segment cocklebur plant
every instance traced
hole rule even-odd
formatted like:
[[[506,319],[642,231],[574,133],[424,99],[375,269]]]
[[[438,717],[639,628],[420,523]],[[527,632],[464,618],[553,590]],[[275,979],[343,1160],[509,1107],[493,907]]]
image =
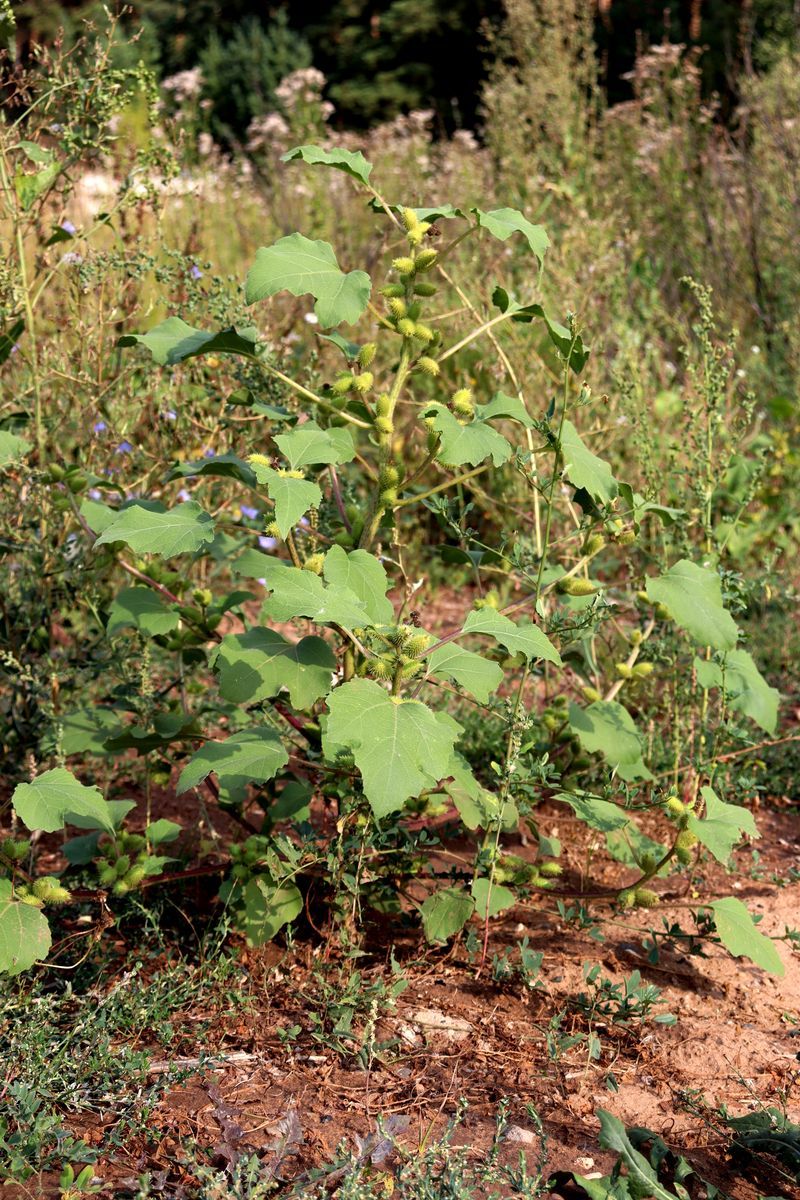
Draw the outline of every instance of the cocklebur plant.
[[[245,301],[256,306],[284,292],[313,298],[320,341],[344,359],[321,383],[294,377],[264,346],[252,326],[202,331],[173,316],[119,344],[142,347],[166,370],[200,356],[236,355],[285,389],[283,405],[252,403],[265,418],[258,449],[241,457],[232,451],[172,467],[156,498],[110,503],[74,499],[76,531],[92,553],[110,554],[126,578],[107,617],[110,634],[128,626],[150,656],[174,658],[173,682],[149,691],[145,724],[124,724],[99,738],[108,754],[135,749],[181,766],[177,792],[208,790],[253,832],[229,852],[232,868],[221,895],[252,944],[269,940],[307,909],[309,880],[328,888],[328,905],[343,935],[357,938],[364,907],[417,910],[429,942],[444,943],[476,918],[482,927],[485,960],[491,919],[538,890],[559,890],[556,842],[539,837],[539,859],[530,865],[503,850],[503,838],[525,818],[535,831],[535,802],[549,795],[606,838],[610,853],[638,877],[604,896],[625,909],[659,902],[651,882],[700,846],[725,862],[742,834],[757,835],[750,812],[719,799],[706,763],[683,800],[662,787],[645,760],[650,751],[620,693],[650,688],[657,667],[642,655],[656,628],[668,627],[706,651],[701,704],[718,688],[751,715],[754,691],[764,700],[766,685],[739,641],[713,559],[678,561],[656,576],[639,563],[604,581],[600,565],[608,548],[630,557],[644,522],[675,520],[675,512],[639,495],[590,450],[575,424],[593,400],[580,378],[589,355],[577,317],[555,322],[537,301],[520,301],[499,284],[474,329],[451,328],[451,261],[456,245],[481,236],[521,241],[542,270],[548,235],[514,209],[393,206],[372,186],[370,164],[358,153],[303,145],[284,157],[350,175],[384,225],[389,265],[379,278],[340,266],[333,246],[295,232],[258,251],[245,283]],[[407,562],[408,537],[421,513],[438,518],[443,536],[455,527],[477,588],[452,629],[428,630]],[[482,395],[458,366],[464,348],[489,344],[512,382],[515,376],[498,336],[510,322],[543,332],[560,387],[543,409],[518,392]],[[12,799],[17,816],[31,831],[77,824],[118,840],[118,817],[99,793],[60,765],[19,786]],[[508,528],[499,508],[490,546],[452,515],[505,469],[520,473],[530,492],[529,528]],[[46,951],[46,920],[22,901],[12,873],[0,922],[5,969],[23,970]],[[503,714],[502,754],[478,772],[460,752],[464,728],[451,712],[453,696]],[[249,509],[266,515],[258,550],[252,531],[188,498],[165,504],[165,490],[191,476],[201,490],[215,480],[241,488]],[[730,898],[710,902],[721,941],[769,969],[781,970],[778,954],[739,901]],[[427,850],[440,844],[427,822],[442,812],[476,836],[474,867],[435,868]],[[631,617],[629,651],[606,688],[595,668],[594,640],[612,608]],[[134,859],[123,847],[114,858],[98,843],[100,886],[136,888]],[[640,832],[635,813],[656,810],[672,832],[662,845]],[[185,680],[213,676],[219,699],[215,709],[188,692]],[[336,813],[335,836],[313,814],[317,801]],[[602,793],[579,785],[588,763],[603,778]],[[265,811],[261,829],[244,810],[251,798]],[[551,739],[551,751],[536,756],[539,723]]]

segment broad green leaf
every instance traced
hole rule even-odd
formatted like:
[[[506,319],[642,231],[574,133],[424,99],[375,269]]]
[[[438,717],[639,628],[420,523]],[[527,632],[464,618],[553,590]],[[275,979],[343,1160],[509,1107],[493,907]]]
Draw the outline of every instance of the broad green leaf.
[[[30,831],[54,832],[64,828],[67,823],[86,829],[101,829],[111,833],[114,827],[108,805],[98,788],[84,785],[69,771],[64,768],[54,768],[38,776],[32,782],[18,784],[12,795],[12,805],[17,815]]]
[[[558,666],[562,665],[561,657],[543,631],[533,624],[516,624],[509,618],[492,607],[487,607],[470,611],[463,627],[463,633],[484,634],[491,637],[506,648],[512,654],[523,653],[529,661],[541,658]]]
[[[310,803],[313,793],[310,787],[296,780],[291,780],[286,783],[277,799],[270,804],[267,814],[270,824],[288,820],[295,822],[300,822],[308,820],[310,813]]]
[[[326,757],[334,759],[338,750],[349,749],[362,776],[364,791],[376,817],[380,818],[402,808],[407,799],[436,784],[448,774],[455,742],[462,731],[461,726],[445,713],[434,713],[419,701],[393,698],[377,683],[364,679],[356,679],[343,684],[332,692],[328,699],[329,713],[324,741]]]
[[[676,1200],[675,1194],[661,1184],[655,1170],[643,1155],[633,1147],[623,1124],[618,1118],[606,1110],[599,1108],[597,1112],[601,1127],[599,1142],[603,1149],[610,1150],[618,1154],[627,1171],[627,1179],[631,1200]]]
[[[168,473],[167,479],[172,480],[193,476],[210,476],[236,479],[252,489],[256,484],[256,477],[250,465],[234,453],[221,453],[213,457],[175,464]]]
[[[275,506],[274,516],[280,535],[284,538],[310,509],[319,507],[322,500],[322,492],[316,483],[303,479],[294,478],[279,471],[259,463],[254,463],[253,468],[258,482],[264,485]]]
[[[462,887],[449,887],[440,890],[427,898],[421,907],[421,911],[424,933],[430,943],[443,943],[462,929],[473,914],[475,907],[475,900]]]
[[[48,922],[41,910],[14,899],[10,880],[0,878],[0,971],[12,976],[19,974],[45,958],[51,946],[51,936]]]
[[[758,930],[748,909],[741,901],[733,897],[728,897],[711,903],[716,929],[723,944],[734,957],[745,956],[765,970],[780,976],[784,976],[785,968],[772,939],[762,933]]]
[[[80,514],[92,532],[102,534],[118,517],[119,511],[112,508],[102,502],[89,499],[83,499],[80,506]]]
[[[119,511],[97,540],[98,545],[122,541],[138,554],[151,553],[167,558],[186,553],[195,553],[214,538],[214,525],[211,516],[192,500],[168,510],[161,505],[134,503]]]
[[[512,448],[509,442],[489,424],[478,418],[462,425],[446,407],[433,403],[422,412],[423,417],[433,419],[433,427],[440,436],[440,446],[437,456],[442,464],[454,467],[464,465],[477,466],[490,456],[495,466],[501,466],[512,455]]]
[[[619,770],[624,778],[652,778],[642,762],[642,741],[632,718],[626,709],[618,702],[600,700],[584,708],[572,703],[569,709],[569,724],[578,737],[584,750],[589,753],[601,753],[611,766]]]
[[[230,565],[232,572],[246,578],[259,580],[265,577],[266,571],[275,561],[274,557],[257,550],[251,548],[246,550],[235,559]]]
[[[647,595],[651,602],[663,604],[677,624],[686,631],[700,644],[722,650],[733,650],[736,645],[738,631],[735,622],[723,605],[720,580],[716,571],[702,567],[684,559],[675,564],[663,576],[648,579],[646,585]]]
[[[505,242],[513,233],[521,233],[541,265],[546,251],[550,244],[548,236],[543,226],[533,225],[518,209],[504,208],[486,211],[477,208],[472,210],[475,214],[478,225],[486,229],[494,236]]]
[[[89,865],[98,854],[99,839],[101,835],[97,830],[91,833],[70,839],[63,844],[62,851],[68,862],[73,866]]]
[[[609,465],[590,451],[583,442],[573,424],[568,420],[564,420],[561,435],[561,448],[566,476],[575,487],[585,489],[593,498],[608,505],[618,495],[618,487]]]
[[[294,883],[286,883],[276,886],[268,876],[256,876],[248,881],[242,895],[242,909],[240,915],[240,924],[249,944],[259,946],[271,941],[283,926],[295,919],[303,911],[303,897]]]
[[[342,171],[364,184],[369,185],[369,176],[373,168],[360,151],[350,151],[338,148],[325,149],[315,145],[308,144],[291,149],[281,157],[281,162],[289,162],[298,159],[310,164],[328,166]]]
[[[340,464],[352,461],[356,452],[352,437],[348,429],[336,427],[322,430],[314,421],[308,421],[284,434],[277,435],[274,440],[293,470],[312,465]]]
[[[701,789],[701,794],[705,804],[705,815],[701,820],[691,814],[688,819],[688,828],[720,863],[726,864],[730,858],[733,848],[741,841],[743,833],[756,839],[760,837],[753,814],[749,810],[738,805],[729,804],[719,799],[711,787],[706,786]]]
[[[247,729],[220,742],[210,741],[205,743],[192,757],[184,768],[178,781],[176,793],[180,794],[196,787],[213,772],[224,790],[236,801],[244,798],[248,783],[262,783],[272,778],[286,765],[289,756],[278,735],[272,728],[264,726]]]
[[[322,624],[338,624],[350,629],[366,627],[371,624],[364,605],[352,591],[340,585],[326,585],[320,577],[309,571],[288,566],[273,557],[264,568],[264,576],[271,593],[262,608],[262,614],[275,621],[288,621],[295,617],[304,617]]]
[[[725,688],[728,703],[735,710],[750,718],[768,733],[773,734],[777,726],[780,692],[769,685],[761,674],[750,653],[741,648],[726,653],[722,664],[713,661],[695,660],[698,681],[702,688]]]
[[[147,839],[152,846],[157,846],[173,842],[181,834],[181,826],[177,823],[163,818],[157,820],[148,824],[145,831]]]
[[[519,397],[512,397],[502,393],[498,393],[486,404],[476,405],[476,416],[483,421],[494,419],[508,419],[521,424],[526,428],[533,428],[533,422]]]
[[[516,896],[509,888],[496,884],[491,885],[489,878],[478,878],[473,881],[471,893],[475,903],[475,912],[483,920],[490,919],[511,908],[516,903]]]
[[[326,642],[317,637],[307,637],[296,643],[287,640],[277,631],[259,627],[242,634],[229,634],[224,637],[214,657],[213,664],[219,676],[220,692],[223,698],[237,704],[252,704],[277,695],[285,686],[292,706],[297,709],[307,709],[318,699],[329,692],[336,664],[335,656]]]
[[[326,554],[323,569],[323,575],[328,584],[336,585],[349,590],[361,601],[371,624],[377,625],[390,623],[394,616],[393,606],[386,596],[389,584],[385,570],[376,557],[365,550],[345,551],[341,546],[333,546]]]
[[[365,311],[370,296],[371,284],[369,276],[363,271],[342,272],[332,248],[327,242],[311,240],[298,233],[293,233],[269,247],[262,247],[257,252],[255,262],[248,273],[245,287],[246,303],[251,304],[285,290],[296,296],[311,294],[315,299],[315,313],[324,327],[355,323]]]
[[[144,334],[127,334],[119,338],[117,345],[124,347],[140,344],[147,349],[156,363],[163,365],[173,365],[199,355],[228,353],[250,357],[256,354],[259,332],[253,327],[233,327],[217,332],[208,332],[191,326],[178,317],[169,317]]]
[[[112,709],[99,706],[93,706],[63,714],[59,719],[61,730],[61,748],[65,756],[87,753],[102,755],[107,753],[104,743],[106,739],[120,732],[122,723],[119,713]]]
[[[147,587],[131,587],[123,590],[117,594],[110,609],[106,632],[111,637],[121,629],[132,627],[149,636],[164,635],[177,628],[180,622],[180,614],[166,606],[158,594]]]
[[[482,703],[486,703],[492,694],[496,691],[503,679],[503,672],[498,664],[454,643],[449,643],[432,652],[428,660],[428,674],[451,680],[469,692]]]
[[[556,799],[570,805],[578,819],[591,828],[607,834],[624,829],[631,824],[629,815],[617,805],[612,802],[591,796],[565,793],[560,793]]]
[[[32,447],[32,443],[17,435],[5,430],[0,430],[0,467],[4,467],[24,456]]]

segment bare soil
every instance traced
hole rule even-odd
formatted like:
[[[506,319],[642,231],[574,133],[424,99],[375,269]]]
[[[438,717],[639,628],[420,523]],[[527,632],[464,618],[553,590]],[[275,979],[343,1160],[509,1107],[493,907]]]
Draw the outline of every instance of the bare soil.
[[[379,1013],[374,1039],[378,1048],[367,1064],[342,1055],[309,1033],[308,1013],[318,992],[313,973],[324,963],[336,965],[336,946],[312,936],[292,948],[241,949],[249,996],[244,1010],[186,1011],[173,1022],[181,1032],[169,1059],[154,1045],[152,1074],[176,1065],[191,1069],[202,1053],[214,1063],[166,1093],[145,1137],[96,1166],[107,1196],[133,1195],[136,1176],[148,1171],[164,1196],[178,1196],[191,1175],[184,1149],[189,1141],[206,1148],[221,1167],[237,1154],[268,1151],[285,1116],[296,1113],[303,1137],[287,1173],[295,1180],[335,1159],[337,1148],[375,1130],[377,1118],[400,1114],[409,1121],[400,1141],[409,1151],[443,1130],[463,1099],[469,1106],[454,1140],[478,1156],[491,1145],[498,1105],[507,1100],[514,1132],[503,1148],[510,1161],[522,1151],[535,1163],[539,1143],[527,1106],[535,1108],[545,1127],[549,1171],[607,1172],[614,1158],[598,1149],[596,1109],[605,1107],[629,1125],[647,1126],[688,1157],[697,1171],[735,1200],[800,1195],[776,1164],[735,1159],[713,1109],[723,1103],[734,1115],[774,1105],[800,1121],[798,1056],[800,1024],[800,958],[785,941],[778,944],[787,973],[774,977],[706,942],[704,956],[688,954],[678,943],[650,964],[641,941],[665,919],[693,929],[690,912],[700,901],[734,893],[763,918],[762,929],[773,936],[800,925],[800,883],[785,883],[791,869],[800,867],[800,827],[796,812],[761,809],[762,856],[755,871],[749,849],[740,850],[736,876],[708,863],[688,883],[682,876],[660,881],[661,905],[605,924],[602,943],[560,919],[552,892],[492,923],[490,954],[515,946],[523,936],[544,955],[540,988],[492,981],[489,964],[479,971],[460,940],[449,950],[424,951],[414,930],[402,922],[373,931],[372,952],[357,962],[367,982],[377,971],[385,974],[392,945],[409,983],[393,1010]],[[672,1028],[647,1021],[627,1029],[599,1018],[592,1026],[571,1001],[584,988],[583,963],[600,963],[603,975],[617,981],[636,971],[663,992],[653,1013],[670,1011],[678,1019]],[[591,856],[590,832],[554,804],[538,810],[542,832],[563,839],[568,870],[558,889],[574,891]],[[594,1032],[602,1044],[599,1058],[591,1059],[585,1040],[557,1054],[547,1048],[550,1019],[561,1011],[563,1034]],[[102,1146],[110,1129],[106,1121],[80,1118],[71,1127],[89,1143]],[[59,1195],[51,1181],[42,1179],[4,1195]],[[304,1030],[293,1041],[284,1034],[295,1024]],[[532,848],[511,842],[510,849],[525,856]],[[203,1022],[202,1044],[192,1033]]]

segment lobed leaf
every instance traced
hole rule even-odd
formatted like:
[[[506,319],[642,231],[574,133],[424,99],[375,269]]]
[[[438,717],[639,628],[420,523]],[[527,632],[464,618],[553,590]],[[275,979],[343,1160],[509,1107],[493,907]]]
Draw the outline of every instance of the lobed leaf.
[[[781,692],[769,685],[761,674],[751,655],[743,649],[735,649],[725,654],[721,663],[695,658],[694,664],[700,686],[705,689],[716,688],[725,689],[727,700],[731,707],[751,719],[770,735],[776,731]]]
[[[495,466],[500,466],[509,459],[513,451],[510,443],[492,426],[477,418],[462,425],[449,410],[440,404],[432,404],[420,413],[424,418],[433,418],[433,427],[440,436],[440,446],[436,456],[442,464],[454,467],[464,465],[477,466],[490,456]]]
[[[97,787],[83,785],[70,771],[64,768],[54,768],[43,773],[28,783],[19,783],[12,794],[12,808],[30,831],[56,832],[69,823],[85,829],[101,829],[113,834],[114,824],[108,804]]]
[[[427,898],[421,907],[421,911],[424,933],[430,943],[443,943],[460,931],[471,917],[475,909],[475,900],[462,887],[449,887],[441,889]]]
[[[266,487],[268,495],[274,504],[274,520],[283,539],[310,509],[319,507],[322,501],[322,492],[318,485],[314,482],[282,474],[273,468],[254,462],[253,468],[257,481]]]
[[[186,553],[196,553],[203,545],[213,541],[214,525],[211,516],[193,501],[187,501],[168,511],[163,505],[151,503],[133,503],[120,510],[96,540],[97,545],[119,542],[125,543],[138,554],[151,553],[167,558]]]
[[[216,775],[221,787],[236,801],[243,799],[249,783],[262,783],[273,778],[288,762],[289,756],[278,735],[271,727],[260,726],[235,734],[223,741],[209,741],[196,751],[184,768],[178,780],[177,793],[180,794],[196,787],[212,773]]]
[[[327,149],[311,144],[293,148],[281,156],[281,162],[289,162],[299,159],[309,164],[327,166],[342,171],[369,187],[369,178],[374,166],[358,151],[350,151],[339,148]]]
[[[247,276],[245,288],[246,303],[251,304],[286,290],[297,297],[310,293],[315,299],[315,313],[324,327],[355,323],[365,311],[371,291],[371,280],[364,271],[342,272],[331,245],[322,241],[312,241],[297,232],[281,239],[272,246],[260,248]]]
[[[394,616],[393,606],[386,596],[389,584],[385,569],[375,556],[362,549],[347,551],[338,546],[333,546],[326,554],[323,569],[323,575],[327,583],[350,591],[362,604],[370,623],[377,625],[390,623]]]
[[[521,233],[530,248],[542,266],[546,251],[550,244],[549,238],[543,226],[533,224],[518,210],[510,208],[503,208],[487,211],[475,208],[471,210],[475,215],[478,224],[500,240],[505,241],[515,233]]]
[[[51,945],[50,927],[44,914],[38,909],[14,899],[10,880],[0,878],[0,971],[14,976],[28,969],[46,957]]]
[[[758,930],[749,911],[741,901],[733,897],[728,897],[711,903],[716,929],[723,944],[734,957],[746,957],[765,970],[780,976],[785,975],[785,967],[772,940]]]
[[[290,702],[295,709],[307,709],[330,691],[336,660],[331,648],[319,637],[307,637],[296,643],[289,641],[276,631],[258,626],[242,634],[227,634],[214,655],[213,665],[219,676],[220,692],[223,698],[237,704],[254,704],[277,695],[284,687],[288,691]]]
[[[506,648],[512,654],[523,653],[528,661],[535,659],[543,659],[557,666],[562,666],[561,657],[546,635],[538,626],[531,624],[518,625],[509,618],[495,609],[488,606],[470,611],[463,627],[463,633],[486,634]]]
[[[449,643],[433,651],[428,660],[428,674],[448,679],[462,687],[482,703],[486,703],[503,681],[503,671],[498,664],[454,643]]]
[[[608,505],[618,495],[618,486],[608,463],[593,454],[584,443],[571,421],[565,419],[562,426],[561,437],[561,451],[564,463],[564,471],[568,479],[576,488],[584,489],[596,500]]]
[[[723,650],[732,650],[736,646],[738,631],[733,618],[723,605],[720,580],[717,572],[684,559],[675,564],[662,576],[648,579],[646,585],[647,595],[651,602],[664,604],[675,622],[701,644]]]
[[[180,615],[173,609],[168,608],[157,593],[147,587],[134,587],[121,590],[115,598],[110,608],[106,632],[111,636],[123,629],[132,627],[151,637],[164,635],[177,628],[180,623]]]
[[[719,799],[711,787],[705,786],[700,791],[705,804],[705,815],[701,820],[692,814],[688,819],[688,828],[720,863],[726,864],[730,858],[733,849],[741,840],[743,833],[756,839],[760,837],[753,814],[742,806],[729,804]]]
[[[340,750],[351,750],[362,777],[364,792],[377,819],[400,809],[407,799],[418,796],[424,789],[433,786],[448,774],[455,742],[462,731],[461,726],[444,712],[434,713],[421,702],[393,697],[374,681],[357,679],[343,684],[332,692],[328,701],[329,714],[323,744],[327,758],[333,759]]]
[[[249,945],[260,946],[272,940],[283,926],[295,919],[303,911],[303,898],[297,887],[290,882],[275,886],[269,876],[256,876],[248,881],[242,893],[243,910],[238,918]]]
[[[262,569],[271,594],[262,607],[262,615],[276,621],[287,621],[297,617],[305,617],[321,624],[337,624],[349,629],[362,628],[371,623],[363,603],[349,588],[336,584],[326,585],[320,577],[309,571],[289,566],[277,559],[271,558]]]
[[[119,338],[117,344],[122,347],[141,345],[147,349],[156,363],[163,365],[174,365],[190,358],[205,354],[232,354],[252,357],[257,352],[258,334],[255,327],[233,327],[217,332],[204,331],[191,326],[178,317],[169,317],[144,334],[126,334]]]
[[[274,439],[292,470],[312,465],[339,464],[349,462],[355,457],[356,451],[351,434],[347,429],[336,427],[322,429],[314,421],[310,420],[296,426],[289,433],[277,435]]]
[[[569,725],[578,737],[583,749],[589,753],[599,753],[627,780],[638,778],[648,779],[653,778],[642,760],[642,741],[634,722],[627,710],[619,702],[599,700],[584,708],[572,702],[569,709]]]

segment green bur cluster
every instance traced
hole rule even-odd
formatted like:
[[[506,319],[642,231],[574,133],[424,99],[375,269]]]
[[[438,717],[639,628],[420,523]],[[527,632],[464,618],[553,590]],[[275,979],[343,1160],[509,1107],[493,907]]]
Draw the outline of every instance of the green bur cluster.
[[[100,886],[111,889],[115,896],[124,896],[139,886],[148,873],[148,864],[149,852],[146,838],[142,835],[124,832],[120,832],[112,844],[105,847],[103,856],[96,861]]]
[[[374,679],[391,681],[398,686],[425,672],[425,661],[419,658],[430,645],[432,640],[430,635],[410,625],[400,625],[381,629],[377,627],[370,631],[369,645],[377,653],[363,663],[362,672]]]
[[[249,837],[242,843],[236,843],[230,847],[230,855],[232,864],[231,875],[238,884],[244,884],[254,875],[263,871],[265,859],[270,847],[269,839],[256,835]]]

